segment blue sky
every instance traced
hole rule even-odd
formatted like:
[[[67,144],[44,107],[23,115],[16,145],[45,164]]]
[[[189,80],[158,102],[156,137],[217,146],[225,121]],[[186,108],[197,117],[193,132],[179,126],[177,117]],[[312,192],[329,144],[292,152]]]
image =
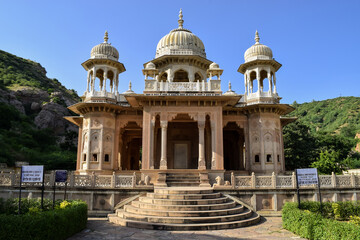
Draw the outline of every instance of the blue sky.
[[[154,58],[157,42],[171,30],[177,27],[178,12],[182,7],[184,18],[184,27],[190,30],[204,42],[208,59],[218,63],[224,70],[222,77],[222,89],[225,93],[230,80],[235,91],[240,94],[245,93],[243,75],[237,72],[238,66],[244,62],[243,55],[247,48],[254,44],[254,35],[256,28],[260,34],[260,42],[271,48],[275,59],[283,65],[277,73],[277,89],[283,103],[292,103],[295,99],[299,103],[345,96],[360,96],[359,58],[360,54],[360,1],[289,1],[252,1],[229,0],[219,1],[211,0],[155,1],[96,1],[92,0],[82,1],[16,1],[0,0],[0,49],[24,58],[39,62],[46,68],[48,77],[59,79],[67,88],[74,89],[81,95],[86,89],[86,72],[80,64],[89,58],[91,48],[102,42],[105,30],[109,31],[109,42],[118,49],[120,56],[119,61],[123,63],[128,71],[119,75],[120,83],[119,92],[127,91],[128,82],[132,80],[134,92],[141,93],[144,87],[144,78],[141,71],[144,63]]]

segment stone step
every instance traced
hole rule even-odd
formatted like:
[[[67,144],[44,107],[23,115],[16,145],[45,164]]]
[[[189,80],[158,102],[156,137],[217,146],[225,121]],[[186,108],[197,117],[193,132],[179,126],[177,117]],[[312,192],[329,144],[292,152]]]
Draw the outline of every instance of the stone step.
[[[255,224],[260,221],[260,216],[254,213],[250,218],[241,220],[228,222],[206,223],[181,224],[159,223],[153,223],[138,221],[127,219],[122,218],[113,215],[109,215],[109,221],[123,226],[138,228],[156,230],[166,230],[183,231],[188,230],[186,231],[197,230],[217,230],[234,228],[243,227]]]
[[[231,200],[228,202],[216,204],[198,205],[160,205],[148,203],[141,202],[139,201],[133,201],[131,204],[132,206],[145,209],[157,209],[164,210],[185,211],[193,211],[212,210],[223,209],[232,208],[236,206],[235,202]]]
[[[143,209],[130,205],[126,205],[125,207],[124,205],[124,210],[120,209],[116,210],[123,213],[123,211],[131,213],[148,215],[153,216],[174,217],[203,217],[218,216],[229,215],[238,214],[244,211],[244,207],[242,205],[238,205],[233,208],[226,209],[210,210],[205,210],[199,211],[201,210],[183,211],[168,210],[154,209]]]
[[[247,210],[241,213],[236,214],[232,215],[217,216],[205,217],[168,217],[156,216],[136,214],[127,212],[123,212],[123,214],[118,214],[119,217],[123,217],[123,218],[131,220],[147,222],[152,223],[162,223],[181,224],[204,223],[230,222],[234,221],[238,221],[243,219],[248,218],[252,215],[252,211],[251,211],[247,209]]]
[[[165,188],[156,188],[154,189],[154,193],[161,194],[208,194],[213,193],[213,189],[211,188],[190,187],[189,187],[169,187]]]
[[[179,186],[177,187],[190,186],[195,187],[200,185],[200,181],[198,182],[188,182],[182,181],[184,182],[167,182],[167,186],[171,187],[175,187]]]
[[[156,204],[163,205],[201,205],[218,204],[227,202],[230,200],[226,197],[221,197],[214,199],[210,199],[184,200],[164,199],[157,199],[146,197],[140,197],[139,200],[140,202]]]
[[[159,199],[176,199],[180,200],[182,199],[186,200],[186,199],[190,200],[190,199],[194,200],[199,199],[212,199],[221,197],[221,193],[217,193],[199,194],[163,194],[151,193],[147,193],[147,197]]]

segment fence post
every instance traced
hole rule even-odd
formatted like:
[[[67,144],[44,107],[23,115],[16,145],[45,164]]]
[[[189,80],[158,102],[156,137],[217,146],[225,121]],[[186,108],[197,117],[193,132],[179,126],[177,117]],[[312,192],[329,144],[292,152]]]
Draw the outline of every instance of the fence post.
[[[335,188],[336,188],[336,184],[337,186],[336,181],[336,176],[333,171],[331,177],[332,187]]]
[[[132,183],[132,188],[135,188],[136,182],[136,174],[137,173],[133,172]]]
[[[231,172],[231,182],[232,188],[235,188],[236,184],[235,179],[234,172]]]
[[[113,174],[111,180],[111,188],[115,188],[116,184],[116,178],[115,171],[113,171]]]
[[[350,176],[351,180],[350,178],[351,182],[351,186],[355,188],[356,187],[356,183],[354,174],[352,172]]]
[[[295,188],[296,188],[296,176],[295,172],[292,172],[292,187]]]
[[[69,182],[70,188],[73,188],[75,185],[75,175],[73,170],[70,174],[70,181]]]
[[[94,188],[95,188],[96,184],[96,176],[94,171],[92,172],[91,181],[91,187]]]
[[[277,186],[276,181],[276,176],[275,172],[272,172],[272,186],[275,190],[276,188],[276,184]]]
[[[50,186],[54,186],[55,182],[55,170],[52,170],[50,176],[49,182]]]
[[[256,177],[254,172],[252,172],[251,179],[251,186],[252,188],[256,188]]]
[[[14,187],[15,187],[16,183],[16,172],[15,171],[11,171],[11,186]]]

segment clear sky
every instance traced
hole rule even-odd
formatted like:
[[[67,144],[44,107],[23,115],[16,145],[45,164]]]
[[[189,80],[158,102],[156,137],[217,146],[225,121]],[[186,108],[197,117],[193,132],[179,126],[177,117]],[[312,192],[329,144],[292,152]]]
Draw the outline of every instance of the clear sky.
[[[345,96],[360,96],[359,58],[360,54],[360,1],[327,1],[288,0],[280,1],[201,0],[163,1],[159,0],[99,1],[92,0],[82,1],[43,1],[31,0],[18,1],[0,0],[0,49],[24,58],[39,62],[46,68],[48,77],[57,79],[68,88],[76,90],[81,96],[86,88],[86,72],[80,64],[89,58],[92,47],[102,42],[105,30],[109,31],[109,42],[118,49],[120,56],[119,61],[123,63],[128,71],[119,75],[120,83],[119,92],[126,92],[129,80],[133,82],[133,90],[138,93],[142,93],[144,86],[144,77],[142,73],[143,63],[153,59],[158,41],[172,29],[177,28],[178,12],[182,7],[184,18],[184,26],[198,36],[204,43],[208,59],[218,63],[224,70],[222,77],[222,89],[225,93],[230,80],[235,91],[240,94],[245,93],[243,75],[237,72],[238,66],[244,62],[243,54],[254,42],[254,33],[258,29],[261,43],[271,47],[275,59],[283,65],[277,73],[277,89],[283,103],[291,103],[295,100],[299,103]]]

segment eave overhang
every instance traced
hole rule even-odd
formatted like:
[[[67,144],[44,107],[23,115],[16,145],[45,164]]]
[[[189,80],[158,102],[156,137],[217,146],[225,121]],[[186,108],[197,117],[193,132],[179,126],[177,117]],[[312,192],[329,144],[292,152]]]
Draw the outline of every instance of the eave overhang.
[[[255,60],[244,63],[240,65],[237,71],[243,74],[245,73],[246,69],[252,66],[261,65],[269,65],[274,67],[275,71],[279,71],[277,70],[283,65],[281,64],[275,60],[274,59],[270,60],[261,60],[257,59],[259,60]]]
[[[118,73],[121,73],[126,71],[126,70],[123,64],[119,62],[109,59],[88,59],[88,60],[84,62],[81,65],[85,68],[83,69],[87,70],[87,71],[92,69],[95,65],[99,65],[106,64],[110,66],[115,67],[118,71]]]

